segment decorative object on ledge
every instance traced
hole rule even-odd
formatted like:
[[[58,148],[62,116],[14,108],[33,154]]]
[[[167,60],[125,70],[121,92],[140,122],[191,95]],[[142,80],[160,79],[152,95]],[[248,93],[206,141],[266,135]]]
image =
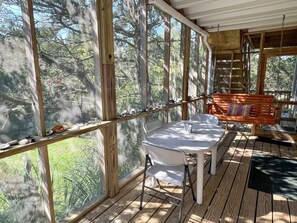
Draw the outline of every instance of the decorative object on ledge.
[[[49,136],[53,134],[54,133],[53,130],[47,130],[46,132],[46,136]]]
[[[69,126],[68,125],[64,125],[58,124],[56,125],[52,128],[50,129],[55,133],[59,133],[63,132],[69,128]]]
[[[154,109],[153,108],[152,106],[148,106],[146,109],[146,111],[150,111]]]
[[[170,104],[174,104],[175,103],[174,99],[171,99],[167,102]]]
[[[182,98],[179,98],[179,100],[178,98],[176,102],[178,103],[182,103]]]
[[[126,110],[124,110],[121,114],[120,116],[122,117],[126,117],[129,116],[129,112]]]
[[[27,137],[18,141],[19,146],[20,145],[23,145],[31,143],[36,141],[34,137],[30,136]]]
[[[88,123],[89,124],[100,124],[101,122],[101,120],[97,118],[91,118],[90,122],[89,120]],[[82,122],[81,124],[78,124],[76,125],[83,126]]]
[[[10,146],[17,145],[18,144],[18,140],[13,140],[7,143],[11,144],[10,145]]]
[[[0,144],[0,150],[4,150],[10,147],[10,144],[8,143],[3,143],[5,144]]]

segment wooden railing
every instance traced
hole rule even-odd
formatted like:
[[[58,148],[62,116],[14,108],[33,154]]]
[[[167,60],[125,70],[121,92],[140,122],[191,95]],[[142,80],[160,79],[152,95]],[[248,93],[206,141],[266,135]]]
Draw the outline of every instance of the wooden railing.
[[[275,98],[276,99],[280,101],[289,101],[291,97],[291,91],[264,91],[264,94],[267,95],[273,95]]]
[[[281,112],[279,114],[279,120],[295,120],[297,117],[297,101],[277,101],[277,104],[280,109]]]
[[[290,101],[291,97],[291,91],[287,90],[283,90],[281,91],[277,90],[273,90],[269,91],[265,90],[264,93],[266,95],[273,95],[277,100],[282,101]],[[250,93],[251,94],[255,94],[255,90],[251,90]]]

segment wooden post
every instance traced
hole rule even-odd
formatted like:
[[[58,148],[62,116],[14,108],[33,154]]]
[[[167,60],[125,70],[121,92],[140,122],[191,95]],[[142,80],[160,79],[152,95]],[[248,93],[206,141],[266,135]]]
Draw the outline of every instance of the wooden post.
[[[198,33],[196,33],[195,38],[195,43],[194,60],[194,72],[195,72],[197,76],[196,75],[194,83],[196,84],[196,91],[195,96],[198,96],[199,92],[199,55],[200,37]],[[198,103],[196,100],[194,108],[195,115],[196,114],[198,113]]]
[[[258,68],[257,77],[256,90],[256,94],[263,94],[263,89],[261,88],[265,85],[262,82],[262,80],[264,80],[263,76],[263,72],[265,76],[265,72],[263,70],[263,64],[265,59],[264,51],[265,33],[261,33],[260,48],[259,59]]]
[[[148,87],[149,79],[148,75],[147,56],[147,35],[147,5],[146,1],[140,1],[140,7],[139,24],[139,28],[140,34],[139,43],[140,47],[139,54],[140,54],[139,59],[140,74],[141,84],[141,103],[142,108],[146,108],[147,107],[148,99]]]
[[[170,66],[170,40],[171,28],[171,24],[170,22],[171,16],[167,14],[165,14],[165,23],[164,42],[164,80],[163,87],[164,97],[163,99],[166,105],[169,101],[169,84]],[[165,118],[164,122],[167,123],[168,121],[168,109],[165,113]]]
[[[259,94],[264,95],[264,90],[265,78],[266,70],[267,60],[267,56],[265,55],[263,55],[260,62],[260,71],[259,86]]]
[[[204,87],[204,92],[206,96],[207,93],[208,83],[207,79],[208,81],[209,65],[209,52],[205,46],[204,45],[204,50],[206,50],[206,54],[205,58],[206,56],[205,72]],[[207,99],[205,95],[204,98],[203,102],[204,100],[203,107],[203,113],[206,113],[207,112],[206,99]]]
[[[101,120],[103,120],[103,112],[102,108],[103,104],[101,94],[101,76],[100,76],[102,72],[100,60],[100,47],[98,37],[99,36],[98,29],[98,12],[96,3],[95,0],[92,4],[92,32],[93,36],[94,56],[94,66],[95,72],[94,77],[95,81],[94,85],[95,91],[95,106],[96,116]],[[104,131],[101,131],[97,130],[96,133],[96,138],[98,145],[98,156],[100,168],[99,172],[100,180],[100,185],[98,185],[98,187],[102,187],[102,191],[107,191],[108,183],[107,178],[106,180],[107,172],[106,174],[107,167],[106,160],[105,162],[106,154],[104,147],[104,134],[103,136]]]
[[[293,83],[292,88],[291,99],[294,101],[296,101],[297,97],[297,55],[295,58],[295,70],[293,78]]]
[[[251,69],[251,55],[250,57],[251,52],[250,50],[251,48],[249,44],[248,46],[248,51],[247,60],[248,64],[247,71],[247,86],[246,84],[247,88],[247,92],[249,95],[250,91],[250,87],[249,89],[250,83],[250,78],[251,80],[250,76],[251,72],[250,73]],[[247,64],[246,62],[245,64]]]
[[[232,92],[232,89],[231,91],[232,87],[232,83],[233,69],[233,64],[234,56],[234,52],[232,52],[231,55],[231,62],[230,69],[229,84],[229,94],[233,93]]]
[[[112,5],[112,1],[108,0],[103,0],[99,1],[96,1],[97,7],[98,29],[99,51],[100,56],[101,86],[102,112],[102,118],[105,122],[116,118],[116,101],[115,78],[114,53],[114,43],[113,24]],[[105,158],[106,176],[107,180],[106,183],[106,189],[109,196],[112,197],[117,194],[119,190],[118,167],[117,133],[117,128],[116,124],[107,127],[103,130],[104,142],[103,141]]]
[[[183,53],[184,57],[183,70],[183,78],[182,97],[183,101],[187,101],[189,100],[188,95],[188,89],[189,71],[189,65],[190,47],[190,36],[191,38],[190,28],[184,25],[183,26],[185,27],[184,32],[184,42]],[[182,120],[187,120],[188,118],[188,103],[183,103],[182,108]]]
[[[39,62],[38,57],[37,42],[35,32],[34,20],[33,11],[33,5],[32,0],[22,0],[21,2],[23,13],[23,21],[26,44],[26,53],[28,60],[29,77],[29,81],[32,97],[32,106],[34,117],[36,129],[40,136],[46,136],[46,131],[42,91]],[[51,223],[55,223],[55,218],[53,196],[52,190],[50,168],[49,163],[47,146],[43,146],[38,149],[39,159],[41,179],[42,179],[41,186],[42,197],[46,215],[48,219]]]
[[[263,32],[261,33],[260,48],[259,58],[258,67],[257,79],[256,88],[256,94],[264,94],[264,82],[265,78],[266,66],[267,58],[264,53],[265,35],[265,33]],[[255,136],[257,125],[253,124],[251,131],[251,134]]]

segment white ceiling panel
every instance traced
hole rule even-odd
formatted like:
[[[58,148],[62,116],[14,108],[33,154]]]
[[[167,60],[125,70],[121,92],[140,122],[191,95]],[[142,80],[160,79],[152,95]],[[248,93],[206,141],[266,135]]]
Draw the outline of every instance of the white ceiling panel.
[[[279,29],[282,28],[282,19],[284,14],[285,16],[284,28],[288,27],[297,26],[297,0],[170,0],[170,5],[174,8],[183,11],[185,16],[191,20],[195,21],[197,25],[210,32],[217,31],[218,24],[221,31],[226,30],[238,29],[259,30]]]

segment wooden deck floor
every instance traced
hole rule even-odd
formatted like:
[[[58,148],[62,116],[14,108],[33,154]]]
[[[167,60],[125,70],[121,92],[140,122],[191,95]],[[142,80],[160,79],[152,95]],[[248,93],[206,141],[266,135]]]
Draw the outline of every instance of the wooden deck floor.
[[[297,222],[297,201],[290,200],[282,196],[274,194],[269,194],[259,191],[251,189],[247,187],[249,172],[249,167],[252,154],[260,152],[277,156],[297,159],[297,152],[295,144],[291,147],[265,143],[257,141],[255,136],[249,136],[244,133],[230,131],[218,150],[218,157],[217,174],[213,176],[208,174],[209,156],[205,157],[204,183],[203,204],[199,205],[194,202],[189,191],[187,192],[184,210],[184,222],[196,223],[197,222],[267,222]],[[139,202],[141,187],[142,176],[140,176],[123,188],[119,194],[112,198],[106,200],[99,206],[84,216],[79,222],[116,222],[120,223],[125,222],[165,222],[172,223],[177,222],[178,216],[178,208],[155,198],[149,196],[145,196],[143,209],[139,212]],[[173,187],[167,188],[174,193],[179,193],[180,189]],[[192,176],[196,183],[195,172]]]

